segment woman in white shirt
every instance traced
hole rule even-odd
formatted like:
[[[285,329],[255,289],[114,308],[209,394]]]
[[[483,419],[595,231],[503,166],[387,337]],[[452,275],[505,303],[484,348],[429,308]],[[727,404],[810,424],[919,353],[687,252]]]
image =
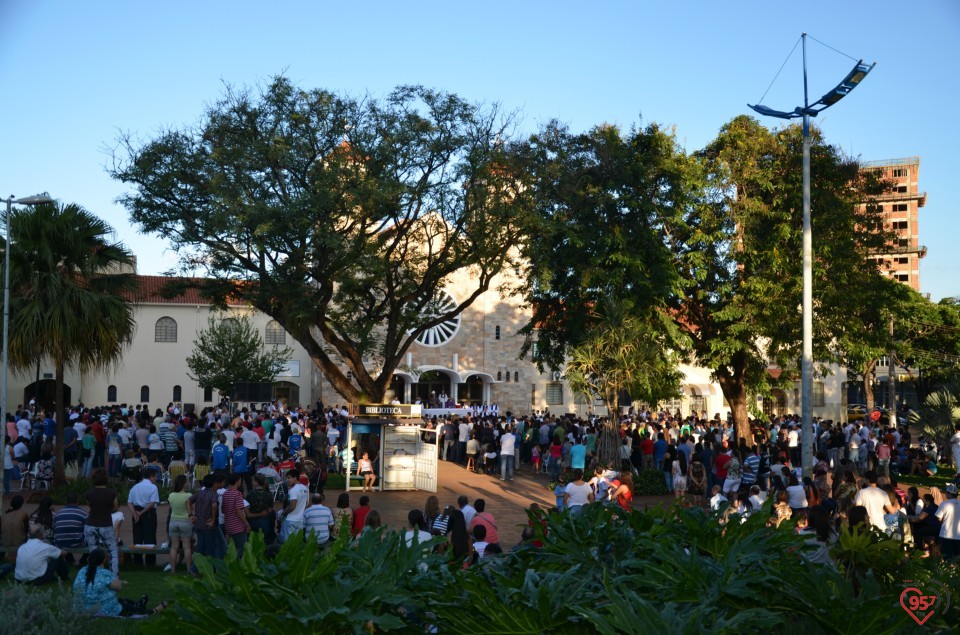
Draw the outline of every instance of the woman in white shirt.
[[[573,480],[565,486],[563,495],[564,505],[564,509],[569,509],[572,514],[579,514],[583,506],[594,501],[595,499],[593,488],[591,485],[583,481],[583,473],[582,469],[577,469],[573,471]]]
[[[408,547],[417,544],[424,544],[431,540],[433,536],[430,532],[426,531],[426,523],[423,512],[418,509],[412,509],[408,514],[408,528],[404,535],[405,542]]]
[[[366,492],[368,490],[373,491],[374,486],[376,479],[376,475],[373,470],[373,465],[368,453],[364,452],[361,459],[358,462],[357,471],[357,475],[364,477],[363,491]]]
[[[789,507],[795,512],[806,509],[808,504],[804,487],[800,484],[796,475],[790,475],[789,485],[786,489]]]

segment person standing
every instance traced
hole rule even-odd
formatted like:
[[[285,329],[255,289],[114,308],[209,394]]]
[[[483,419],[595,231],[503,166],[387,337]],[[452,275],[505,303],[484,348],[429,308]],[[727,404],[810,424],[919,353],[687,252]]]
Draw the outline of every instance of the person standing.
[[[458,426],[458,441],[456,459],[458,463],[464,463],[467,451],[467,446],[470,436],[470,427],[466,420],[460,420]]]
[[[878,478],[876,472],[872,471],[868,471],[863,475],[869,482],[869,486],[862,489],[857,493],[854,499],[854,505],[866,507],[868,522],[881,531],[885,530],[886,524],[883,517],[884,513],[884,506],[889,505],[889,497],[887,493],[877,487],[877,482]]]
[[[128,495],[128,508],[130,509],[133,522],[133,539],[135,545],[157,545],[157,506],[159,502],[159,491],[157,486],[158,474],[156,469],[147,467],[144,471],[142,480],[132,487]],[[152,553],[144,556],[146,565],[153,567],[156,563],[156,554]],[[139,561],[140,556],[133,557],[135,562]]]
[[[935,514],[936,518],[940,521],[940,532],[939,536],[941,551],[944,560],[957,559],[960,555],[960,500],[958,500],[958,488],[956,484],[950,483],[945,487],[946,499],[939,506]]]
[[[960,474],[960,425],[957,425],[955,433],[953,435],[950,439],[950,443],[954,467],[957,473]]]
[[[220,543],[222,536],[218,536],[220,530],[217,525],[218,511],[218,497],[215,490],[217,477],[213,474],[207,474],[203,480],[203,488],[191,497],[188,508],[194,531],[197,537],[196,553],[210,557],[219,557]]]
[[[170,540],[170,562],[165,571],[175,572],[180,548],[182,544],[184,558],[184,563],[189,571],[192,565],[192,552],[193,526],[191,522],[188,504],[192,494],[184,491],[187,480],[185,473],[176,477],[173,487],[174,491],[169,494],[168,498],[170,513],[168,532]]]
[[[235,473],[228,476],[226,481],[227,487],[222,497],[222,504],[225,533],[228,541],[232,541],[236,548],[238,558],[242,558],[244,549],[251,527],[246,517],[244,497],[239,490],[241,475]],[[241,445],[238,449],[243,449]]]
[[[112,518],[112,514],[120,508],[115,490],[107,488],[108,477],[105,468],[98,468],[93,471],[91,479],[94,487],[86,492],[85,496],[89,509],[84,528],[84,535],[88,548],[92,551],[100,545],[109,552],[111,559],[111,570],[116,576],[119,571],[119,557],[115,532]]]
[[[281,530],[279,538],[280,542],[284,542],[295,532],[303,529],[304,523],[304,515],[309,497],[309,491],[300,481],[300,471],[296,469],[289,469],[286,475],[286,479],[288,490],[288,504],[284,511]]]
[[[501,481],[512,481],[514,474],[514,466],[516,443],[516,437],[512,432],[512,427],[508,426],[500,438]]]

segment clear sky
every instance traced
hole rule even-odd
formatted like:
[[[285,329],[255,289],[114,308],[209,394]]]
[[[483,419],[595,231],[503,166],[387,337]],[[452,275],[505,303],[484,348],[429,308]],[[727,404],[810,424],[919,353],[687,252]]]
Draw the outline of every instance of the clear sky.
[[[723,125],[761,97],[802,31],[851,56],[879,63],[871,75],[848,97],[818,118],[828,140],[863,160],[921,156],[920,187],[930,196],[920,215],[920,241],[930,249],[921,266],[921,288],[935,299],[960,295],[960,260],[955,219],[960,207],[958,98],[960,89],[960,0],[783,3],[746,1],[576,2],[462,2],[182,1],[168,2],[0,0],[0,131],[0,195],[26,196],[43,190],[65,202],[79,203],[109,221],[138,257],[141,274],[167,271],[175,259],[161,238],[138,235],[123,208],[114,202],[125,186],[110,179],[104,169],[121,130],[147,140],[162,129],[198,123],[205,106],[221,96],[224,84],[254,86],[281,72],[303,87],[381,96],[398,84],[417,83],[454,92],[474,101],[494,101],[520,113],[525,132],[555,117],[581,131],[600,123],[656,122],[676,127],[677,137],[689,151],[705,146]],[[850,59],[809,41],[810,99],[815,99],[834,86],[854,64]],[[789,110],[803,101],[799,46],[763,103]]]

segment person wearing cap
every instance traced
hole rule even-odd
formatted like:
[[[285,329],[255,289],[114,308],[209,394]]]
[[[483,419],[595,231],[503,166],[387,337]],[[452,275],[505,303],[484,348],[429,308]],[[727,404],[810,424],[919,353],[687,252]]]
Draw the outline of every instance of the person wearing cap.
[[[944,560],[956,559],[960,554],[960,500],[958,500],[958,485],[950,482],[945,488],[946,498],[939,506],[935,514],[936,518],[940,520],[940,549]]]

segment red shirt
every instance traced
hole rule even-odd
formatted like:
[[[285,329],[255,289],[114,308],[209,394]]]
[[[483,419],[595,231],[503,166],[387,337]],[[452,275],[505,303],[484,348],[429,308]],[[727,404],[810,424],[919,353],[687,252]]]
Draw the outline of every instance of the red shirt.
[[[101,424],[99,420],[95,420],[90,426],[93,434],[98,445],[104,445],[105,443],[106,437],[103,425]]]
[[[717,457],[715,464],[716,473],[719,478],[726,478],[727,472],[726,464],[731,460],[731,455],[724,453]]]
[[[239,490],[234,488],[229,488],[223,493],[222,500],[224,519],[224,527],[227,534],[232,535],[243,533],[246,531],[246,524],[242,519],[243,515],[244,503],[243,496]]]
[[[470,524],[469,529],[472,535],[473,528],[478,525],[484,526],[486,530],[486,535],[484,540],[488,543],[493,544],[499,543],[499,537],[496,524],[492,515],[486,512],[482,512],[475,515]]]
[[[655,444],[653,440],[649,438],[645,438],[641,443],[640,447],[642,455],[653,455],[654,451],[654,446]]]
[[[364,525],[367,515],[371,508],[365,505],[366,506],[360,506],[354,510],[353,531],[353,535],[356,536],[360,534]]]

